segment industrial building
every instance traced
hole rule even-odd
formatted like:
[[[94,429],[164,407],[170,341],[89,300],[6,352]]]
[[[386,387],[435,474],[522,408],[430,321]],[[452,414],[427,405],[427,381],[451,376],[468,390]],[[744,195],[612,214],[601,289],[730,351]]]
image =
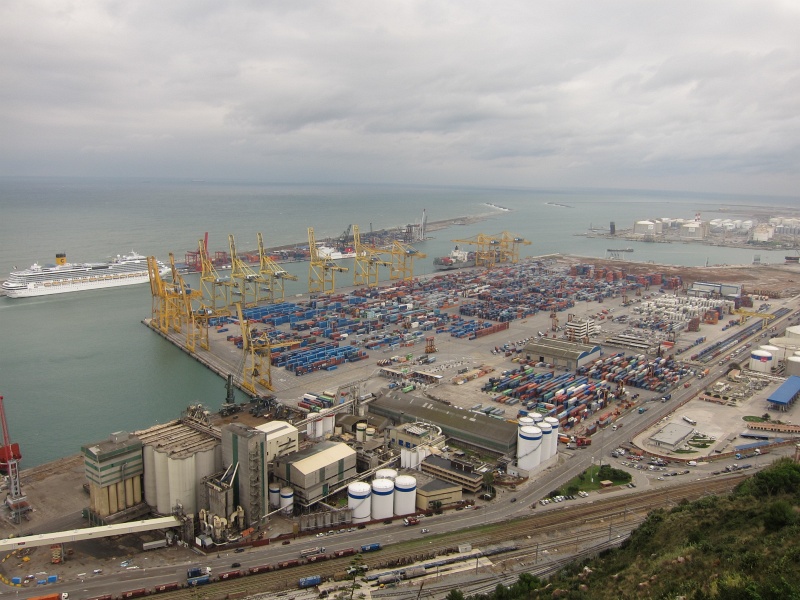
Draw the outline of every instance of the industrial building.
[[[530,341],[525,347],[524,351],[535,361],[551,364],[556,367],[574,371],[579,367],[589,364],[601,356],[601,346],[593,345],[557,339],[545,338]]]
[[[767,398],[770,409],[777,410],[783,412],[787,411],[795,402],[800,396],[800,377],[796,376],[790,376],[784,383]]]
[[[274,465],[273,477],[292,492],[294,504],[306,508],[319,501],[356,478],[356,451],[346,444],[339,442],[325,441],[291,455],[277,458]]]
[[[693,296],[707,298],[715,298],[732,300],[741,297],[742,293],[742,286],[739,284],[721,283],[701,282],[693,282],[691,286],[686,292],[687,296]]]
[[[371,413],[391,419],[396,424],[423,422],[434,424],[441,429],[442,433],[462,446],[501,455],[513,454],[516,446],[516,425],[507,421],[494,419],[484,414],[467,412],[449,405],[414,395],[413,393],[390,392],[370,404],[369,409]]]
[[[140,439],[125,432],[115,432],[106,440],[81,447],[85,475],[89,483],[90,502],[89,509],[91,522],[99,524],[109,524],[138,518],[150,510],[143,501],[142,492],[142,475],[144,471],[142,453],[143,444]]]
[[[668,448],[672,450],[676,449],[688,439],[694,433],[694,428],[690,426],[677,423],[669,423],[649,438],[649,441],[656,446]]]
[[[268,478],[269,480],[266,434],[258,429],[236,423],[227,425],[222,428],[222,459],[224,468],[234,470],[230,482],[234,492],[233,496],[235,504],[243,508],[248,524],[258,524],[268,514]]]
[[[577,341],[588,342],[589,338],[600,333],[600,328],[594,319],[583,319],[575,317],[568,320],[565,327],[565,333],[568,340],[573,341]]]
[[[268,462],[272,462],[277,458],[290,454],[298,450],[299,431],[296,427],[284,421],[273,421],[256,426],[256,429],[265,434],[265,457]]]
[[[436,478],[432,478],[428,481],[417,486],[416,507],[422,510],[428,510],[438,502],[443,506],[460,503],[463,498],[463,490],[461,485],[449,482]]]
[[[483,475],[474,470],[474,465],[468,462],[456,459],[449,459],[434,455],[430,455],[420,465],[422,472],[443,481],[452,483],[460,486],[463,490],[474,493],[479,492],[483,484]]]
[[[663,223],[659,220],[643,220],[635,222],[633,233],[648,236],[661,235],[663,231]]]

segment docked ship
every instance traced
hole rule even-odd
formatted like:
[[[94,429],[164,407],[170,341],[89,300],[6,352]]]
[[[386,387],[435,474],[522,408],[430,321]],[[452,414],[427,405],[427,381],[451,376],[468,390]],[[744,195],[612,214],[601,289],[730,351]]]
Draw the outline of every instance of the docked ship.
[[[475,266],[475,253],[461,250],[456,246],[452,252],[447,256],[434,258],[434,268],[438,271],[450,270]]]
[[[144,283],[150,281],[146,257],[133,252],[126,255],[119,255],[108,262],[98,263],[68,263],[64,253],[56,253],[56,264],[41,266],[35,263],[28,269],[12,272],[1,287],[9,298],[31,297],[77,291],[115,287]],[[170,268],[158,261],[160,275],[165,276],[169,274]]]

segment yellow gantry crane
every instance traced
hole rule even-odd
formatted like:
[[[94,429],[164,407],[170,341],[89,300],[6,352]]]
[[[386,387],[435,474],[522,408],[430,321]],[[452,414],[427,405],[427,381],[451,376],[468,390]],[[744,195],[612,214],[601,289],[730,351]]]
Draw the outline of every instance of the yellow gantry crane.
[[[516,265],[520,259],[520,245],[531,245],[532,242],[505,231],[498,236],[500,245],[498,253],[499,262],[509,262]]]
[[[229,243],[232,269],[231,276],[233,283],[232,293],[241,298],[241,302],[245,307],[256,306],[260,300],[260,291],[263,286],[269,285],[270,282],[268,278],[255,271],[245,262],[239,257],[236,251],[234,236],[230,233],[229,238]]]
[[[754,312],[743,309],[736,309],[732,312],[740,316],[740,323],[744,323],[748,318],[752,317],[761,318],[762,320],[762,329],[767,328],[768,324],[771,320],[777,318],[774,314]]]
[[[161,276],[158,261],[153,257],[148,257],[147,261],[153,300],[152,315],[153,325],[164,334],[172,333],[183,333],[185,328],[186,336],[185,347],[194,353],[197,339],[205,339],[204,348],[208,349],[207,322],[203,331],[203,321],[201,308],[203,295],[199,290],[192,290],[184,281],[178,272],[175,264],[174,255],[170,252],[171,281],[164,280]]]
[[[202,238],[199,242],[199,254],[201,262],[201,287],[204,299],[204,308],[209,316],[230,316],[232,311],[230,309],[232,302],[231,297],[232,283],[229,277],[220,277],[209,256]]]
[[[248,321],[243,314],[241,303],[236,303],[236,310],[242,333],[242,358],[238,370],[242,378],[241,387],[255,396],[259,395],[256,385],[260,385],[270,391],[274,391],[271,374],[271,353],[273,348],[290,346],[299,343],[295,340],[287,342],[271,343],[267,335],[256,338],[253,334]]]
[[[319,255],[313,228],[309,226],[308,231],[308,237],[310,257],[309,270],[309,294],[319,293],[332,294],[335,290],[335,272],[347,272],[349,268],[338,265],[331,258]]]
[[[520,261],[520,245],[530,245],[531,242],[508,232],[503,232],[496,235],[478,234],[472,238],[460,240],[452,240],[453,242],[475,247],[475,266],[491,267],[499,263],[516,263]]]
[[[392,245],[392,249],[388,251],[392,258],[392,264],[390,272],[390,280],[395,280],[400,279],[404,281],[409,281],[413,279],[413,262],[415,258],[427,258],[426,254],[420,252],[411,246],[402,242],[395,240]]]
[[[260,292],[264,291],[268,294],[266,298],[271,303],[284,301],[285,297],[285,293],[284,280],[298,281],[298,277],[289,273],[280,267],[274,260],[269,257],[265,251],[261,232],[257,233],[259,257],[260,257],[260,275],[267,280],[266,287],[259,290],[259,299],[261,299]]]
[[[166,329],[165,321],[166,309],[166,294],[165,287],[166,283],[161,276],[158,262],[154,256],[148,256],[147,261],[150,287],[152,296],[151,313],[151,321],[155,327],[162,331]]]
[[[361,242],[359,226],[353,224],[352,229],[354,241],[355,258],[354,279],[354,286],[361,286],[374,287],[378,286],[379,276],[379,270],[381,266],[392,268],[392,260],[386,260],[382,257],[381,252],[372,247]]]

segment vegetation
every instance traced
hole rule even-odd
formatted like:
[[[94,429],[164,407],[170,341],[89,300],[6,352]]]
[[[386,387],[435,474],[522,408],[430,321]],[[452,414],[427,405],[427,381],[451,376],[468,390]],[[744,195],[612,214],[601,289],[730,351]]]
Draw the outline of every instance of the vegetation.
[[[729,496],[708,496],[694,502],[684,501],[671,510],[655,510],[618,550],[603,552],[598,558],[570,565],[545,583],[526,573],[511,587],[500,586],[490,594],[466,597],[455,592],[448,596],[448,600],[503,600],[556,597],[573,599],[680,598],[687,600],[737,600],[800,599],[800,466],[789,459],[780,459],[767,469],[746,480]]]
[[[624,485],[631,481],[632,477],[628,472],[611,467],[610,465],[605,464],[601,466],[593,465],[565,484],[562,488],[551,491],[550,497],[558,495],[575,495],[579,490],[590,491],[602,488],[600,482],[610,480],[616,485]]]

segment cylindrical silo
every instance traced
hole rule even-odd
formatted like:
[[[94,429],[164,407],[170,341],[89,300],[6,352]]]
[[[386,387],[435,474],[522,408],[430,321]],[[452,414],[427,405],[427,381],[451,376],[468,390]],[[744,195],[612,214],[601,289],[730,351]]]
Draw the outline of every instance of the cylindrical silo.
[[[549,453],[550,457],[555,456],[558,452],[558,445],[559,423],[558,419],[554,417],[546,417],[544,421],[551,425],[551,432],[549,446]]]
[[[765,373],[769,373],[773,364],[773,357],[771,353],[763,350],[753,350],[750,355],[750,361],[749,368],[754,371]]]
[[[387,468],[378,469],[375,473],[374,479],[388,479],[394,481],[398,475],[398,473],[395,469]]]
[[[532,412],[527,415],[533,418],[535,424],[542,422],[544,418],[543,415],[537,412]]]
[[[552,427],[548,422],[543,421],[537,425],[542,430],[542,441],[540,462],[544,462],[552,457],[551,450],[551,443]]]
[[[183,507],[183,511],[187,514],[197,513],[195,483],[195,453],[187,455],[181,453],[176,456],[174,455],[168,458],[169,493],[170,497],[170,506],[174,507],[179,503]]]
[[[364,442],[366,437],[366,431],[367,427],[366,423],[357,423],[356,428],[356,441],[360,442]]]
[[[770,344],[760,345],[758,349],[768,352],[772,355],[775,360],[779,359],[781,355],[781,348]]]
[[[800,376],[800,356],[790,356],[786,359],[785,366],[785,376]]]
[[[518,427],[517,454],[517,463],[520,469],[530,471],[534,469],[539,465],[541,458],[542,436],[542,431],[539,427],[533,426]]]
[[[293,509],[294,492],[291,487],[286,486],[280,489],[280,507],[285,516],[291,516]]]
[[[362,482],[354,482],[348,485],[348,506],[352,511],[352,520],[355,524],[370,520],[370,508],[371,487],[368,483]]]
[[[268,495],[269,503],[272,508],[278,508],[280,505],[280,492],[281,486],[276,483],[270,483],[268,487]]]
[[[371,519],[375,520],[391,518],[394,514],[394,482],[387,479],[376,479],[372,481],[371,513]]]
[[[306,434],[308,438],[314,438],[315,436],[315,429],[314,420],[311,418],[309,418],[306,424]]]
[[[314,438],[322,438],[324,435],[324,425],[322,417],[317,417],[314,421]]]
[[[784,336],[788,338],[800,338],[800,325],[791,326],[786,328],[785,331]]]
[[[534,426],[535,422],[533,418],[529,416],[523,416],[518,419],[518,427],[530,426]]]
[[[374,438],[376,432],[375,428],[371,427],[367,427],[365,431],[365,436],[364,441],[372,441]]]
[[[154,459],[156,470],[156,486],[157,512],[161,514],[172,514],[172,508],[170,504],[170,486],[168,460],[166,452],[156,450],[154,453]]]
[[[416,481],[415,477],[407,475],[398,475],[394,481],[395,490],[394,497],[394,514],[403,516],[414,513],[416,509]]]
[[[146,503],[153,509],[157,510],[156,477],[156,466],[155,462],[154,449],[152,445],[148,444],[143,446],[144,476],[144,494]]]
[[[335,421],[335,413],[330,413],[323,416],[323,433],[326,435],[331,435],[334,433]]]

